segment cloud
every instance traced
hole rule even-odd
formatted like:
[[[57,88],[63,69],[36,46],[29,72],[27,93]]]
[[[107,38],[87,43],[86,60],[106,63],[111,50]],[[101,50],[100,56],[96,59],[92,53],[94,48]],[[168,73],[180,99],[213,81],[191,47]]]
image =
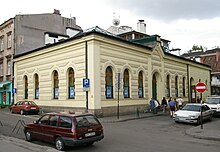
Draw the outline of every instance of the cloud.
[[[182,19],[208,19],[218,17],[220,16],[220,5],[219,0],[119,0],[121,1],[115,0],[107,0],[108,3],[114,7],[118,9],[122,8],[124,9],[128,9],[138,16],[143,16],[156,19],[159,20],[168,21],[172,21]]]

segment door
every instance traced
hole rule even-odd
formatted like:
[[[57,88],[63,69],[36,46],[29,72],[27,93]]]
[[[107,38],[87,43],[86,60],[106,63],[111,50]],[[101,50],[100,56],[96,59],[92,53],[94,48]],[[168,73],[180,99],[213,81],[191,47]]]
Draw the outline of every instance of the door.
[[[157,99],[157,82],[155,74],[153,75],[152,84],[152,97],[153,99]]]

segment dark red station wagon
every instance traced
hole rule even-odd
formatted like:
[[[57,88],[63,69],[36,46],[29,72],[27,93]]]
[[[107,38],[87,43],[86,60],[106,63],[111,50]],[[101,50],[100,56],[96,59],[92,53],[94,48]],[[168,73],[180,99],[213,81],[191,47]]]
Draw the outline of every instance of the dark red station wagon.
[[[101,124],[96,117],[92,114],[80,114],[60,113],[49,113],[44,115],[38,120],[36,122],[35,120],[33,124],[29,124],[25,125],[24,130],[25,136],[27,141],[31,141],[35,139],[47,142],[54,143],[56,148],[56,149],[61,150],[61,151],[65,149],[65,145],[66,146],[92,145],[95,142],[102,140],[104,137],[103,128]]]

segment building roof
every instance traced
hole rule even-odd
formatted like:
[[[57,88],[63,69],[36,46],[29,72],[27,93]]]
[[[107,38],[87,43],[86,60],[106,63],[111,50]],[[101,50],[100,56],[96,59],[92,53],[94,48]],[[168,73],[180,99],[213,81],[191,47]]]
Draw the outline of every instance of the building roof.
[[[180,56],[182,57],[186,57],[184,58],[191,57],[198,57],[202,55],[203,54],[205,53],[202,51],[196,51],[189,53],[185,53]]]
[[[151,50],[153,49],[153,48],[142,44],[129,41],[122,38],[97,26],[96,26],[94,27],[93,27],[83,31],[84,32],[80,32],[73,37],[70,38],[56,43],[50,44],[52,45],[47,45],[33,50],[20,54],[14,56],[14,58],[18,58],[25,55],[48,48],[54,46],[62,44],[76,39],[80,39],[82,37],[87,36],[91,34],[95,34],[110,38],[108,39],[112,39],[116,40],[129,44],[136,45],[136,46]],[[173,56],[172,57],[176,58],[197,64],[205,66],[210,68],[210,66],[200,63],[187,59],[183,57],[177,56],[170,53],[165,52],[163,53],[169,56]]]

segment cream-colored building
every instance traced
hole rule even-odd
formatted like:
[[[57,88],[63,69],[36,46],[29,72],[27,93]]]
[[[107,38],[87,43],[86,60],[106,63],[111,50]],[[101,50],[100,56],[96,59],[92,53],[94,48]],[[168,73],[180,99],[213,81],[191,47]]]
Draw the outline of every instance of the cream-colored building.
[[[68,109],[84,111],[87,107],[90,112],[104,116],[117,114],[118,102],[120,109],[120,114],[131,113],[135,113],[138,107],[141,110],[146,109],[151,97],[161,101],[162,97],[183,97],[184,101],[189,102],[193,102],[198,95],[195,90],[194,86],[200,81],[206,83],[207,89],[202,95],[203,99],[210,95],[210,67],[193,61],[189,60],[167,53],[162,50],[159,37],[153,48],[124,40],[105,31],[97,27],[88,30],[70,39],[48,46],[43,47],[26,53],[15,56],[14,73],[15,77],[16,101],[26,98],[34,101],[39,105],[46,109],[55,110],[66,110]],[[83,86],[83,79],[87,77],[90,81],[89,90]],[[120,88],[118,92],[116,83],[120,81]],[[118,80],[118,73],[120,73],[120,79]]]

